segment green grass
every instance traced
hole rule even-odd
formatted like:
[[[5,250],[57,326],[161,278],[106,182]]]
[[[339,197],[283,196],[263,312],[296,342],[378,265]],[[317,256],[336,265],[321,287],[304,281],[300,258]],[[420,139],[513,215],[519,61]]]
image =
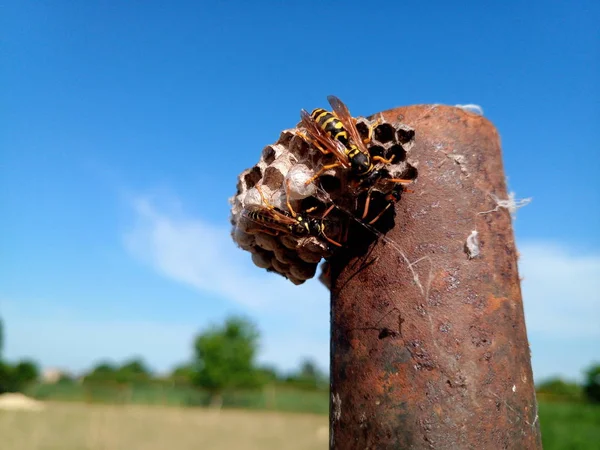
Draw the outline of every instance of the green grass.
[[[53,400],[111,404],[112,403],[165,406],[204,406],[208,404],[208,395],[204,392],[189,388],[172,386],[141,386],[133,388],[114,389],[100,386],[86,387],[74,384],[70,385],[38,386],[27,393],[43,400]],[[543,442],[545,450],[585,450],[589,449],[600,450],[600,405],[591,404],[541,401],[539,405],[539,417]],[[329,404],[328,393],[323,391],[303,391],[286,386],[272,385],[262,390],[230,393],[224,396],[222,405],[226,408],[242,408],[248,410],[266,410],[284,412],[299,412],[319,414],[326,423]],[[198,410],[194,408],[189,411]]]
[[[40,385],[34,386],[26,392],[29,396],[46,401],[82,401],[88,403],[121,404],[135,404],[173,406],[208,406],[210,399],[208,393],[190,387],[162,385],[123,386],[119,388],[102,384],[92,385],[70,384]],[[270,385],[261,390],[228,392],[223,395],[223,407],[237,408],[324,414],[328,414],[329,404],[329,399],[327,391],[303,390],[287,386]]]
[[[544,450],[600,450],[600,405],[581,403],[539,403],[539,416]]]

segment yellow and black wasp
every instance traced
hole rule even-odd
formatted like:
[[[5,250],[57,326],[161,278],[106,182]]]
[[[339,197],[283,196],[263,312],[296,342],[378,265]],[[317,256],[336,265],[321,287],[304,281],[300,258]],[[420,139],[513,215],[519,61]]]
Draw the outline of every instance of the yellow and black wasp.
[[[333,204],[319,219],[312,217],[305,216],[295,213],[291,208],[289,213],[269,203],[262,192],[259,186],[256,187],[261,196],[264,206],[255,205],[251,205],[245,208],[242,213],[246,218],[258,224],[262,227],[259,231],[276,236],[281,233],[288,234],[298,237],[304,237],[311,236],[321,238],[336,246],[341,247],[341,244],[327,236],[326,232],[332,224],[330,221],[325,218],[333,208]]]
[[[305,110],[301,109],[301,123],[307,134],[300,134],[324,154],[333,154],[338,160],[334,163],[325,165],[312,177],[305,183],[308,185],[328,170],[338,167],[349,168],[354,176],[358,178],[361,187],[368,189],[381,179],[385,178],[386,182],[405,184],[413,180],[388,178],[384,171],[375,169],[374,160],[387,164],[392,163],[393,155],[390,160],[378,155],[372,156],[365,144],[371,141],[373,132],[379,123],[379,119],[369,127],[367,138],[363,140],[356,126],[356,120],[351,115],[345,104],[337,97],[330,95],[328,101],[332,108],[332,112],[319,108],[314,109],[310,114]],[[369,197],[367,197],[363,218],[367,215],[369,203]]]

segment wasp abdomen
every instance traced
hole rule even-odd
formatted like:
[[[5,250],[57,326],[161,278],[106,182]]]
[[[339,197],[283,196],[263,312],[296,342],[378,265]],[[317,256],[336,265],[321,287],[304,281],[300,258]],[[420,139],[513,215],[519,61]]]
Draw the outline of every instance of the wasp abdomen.
[[[320,108],[318,108],[313,111],[311,115],[320,128],[328,134],[335,140],[337,140],[342,143],[346,147],[348,147],[349,143],[347,131],[344,129],[343,124],[337,117],[330,112]]]

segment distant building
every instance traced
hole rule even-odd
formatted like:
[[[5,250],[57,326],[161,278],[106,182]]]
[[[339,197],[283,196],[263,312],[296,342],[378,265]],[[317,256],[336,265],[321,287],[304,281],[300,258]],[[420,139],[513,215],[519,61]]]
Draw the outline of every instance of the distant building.
[[[41,377],[42,383],[52,384],[57,383],[61,378],[66,377],[72,378],[72,375],[60,369],[54,368],[48,368],[43,370]]]

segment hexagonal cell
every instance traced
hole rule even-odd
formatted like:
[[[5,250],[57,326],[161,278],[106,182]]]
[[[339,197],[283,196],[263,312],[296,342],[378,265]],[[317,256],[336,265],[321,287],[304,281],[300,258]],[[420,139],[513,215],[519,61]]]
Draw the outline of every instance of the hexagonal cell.
[[[265,169],[265,171],[263,179],[262,184],[269,187],[273,191],[277,190],[278,188],[282,186],[284,176],[282,173],[280,168],[270,166]]]
[[[357,121],[356,126],[357,130],[362,138],[365,139],[368,137],[370,128],[366,121],[362,120],[363,121]]]
[[[298,157],[303,156],[309,155],[311,152],[311,148],[307,142],[299,135],[294,135],[290,140],[289,144],[287,148],[290,153]]]
[[[403,146],[399,144],[393,144],[388,150],[386,155],[388,159],[393,157],[393,162],[397,164],[397,163],[402,162],[406,160],[407,153]]]
[[[276,152],[273,146],[269,145],[264,148],[262,152],[262,160],[268,165],[272,163],[275,160],[276,156]]]
[[[385,157],[386,152],[384,147],[379,145],[373,145],[369,147],[369,152],[371,156],[378,156]]]
[[[250,189],[256,185],[261,178],[262,176],[261,169],[257,166],[252,167],[254,168],[249,169],[249,171],[243,176],[246,189]]]
[[[397,140],[402,144],[408,143],[408,142],[413,140],[415,136],[415,130],[403,124],[398,124],[400,125],[396,127],[397,131]]]
[[[418,172],[417,168],[413,166],[408,164],[407,166],[406,164],[406,169],[401,173],[401,177],[405,179],[409,179],[412,180],[416,179],[418,176]]]
[[[282,131],[278,140],[276,143],[281,145],[285,147],[289,147],[290,142],[293,137],[295,136],[293,132],[289,130],[286,130]]]
[[[373,135],[374,139],[380,143],[384,144],[390,142],[394,140],[396,136],[396,130],[391,124],[387,123],[383,123],[375,128]]]

